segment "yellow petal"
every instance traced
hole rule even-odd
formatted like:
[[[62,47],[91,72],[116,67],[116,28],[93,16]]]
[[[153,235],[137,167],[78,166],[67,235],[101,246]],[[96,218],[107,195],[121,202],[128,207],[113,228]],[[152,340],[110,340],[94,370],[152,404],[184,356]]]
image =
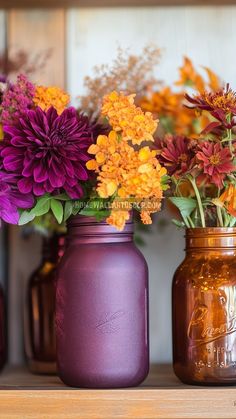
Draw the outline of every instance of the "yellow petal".
[[[114,181],[110,181],[107,185],[107,192],[108,196],[112,196],[115,192],[117,188],[117,186],[115,182]]]
[[[103,164],[101,163],[105,162],[105,157],[104,153],[100,152],[98,152],[95,157],[98,164]]]
[[[100,148],[96,145],[98,144],[92,144],[88,149],[88,153],[90,154],[94,154],[98,153],[99,149]]]
[[[109,139],[113,141],[117,141],[117,132],[113,130],[111,131],[110,131],[109,135]]]
[[[98,164],[97,164],[96,160],[92,159],[93,160],[90,160],[86,162],[86,166],[88,170],[96,170],[98,168]]]
[[[100,146],[106,146],[108,142],[108,140],[107,136],[103,135],[99,135],[97,139],[97,145]]]
[[[116,101],[118,98],[118,93],[115,91],[114,91],[110,93],[109,98],[111,101]]]
[[[148,146],[144,146],[146,147],[141,148],[139,151],[138,157],[140,161],[143,161],[148,160],[148,159],[150,155],[150,150]]]
[[[150,172],[153,168],[151,164],[149,163],[144,163],[146,164],[141,164],[143,165],[139,166],[138,172],[141,173],[145,173]]]

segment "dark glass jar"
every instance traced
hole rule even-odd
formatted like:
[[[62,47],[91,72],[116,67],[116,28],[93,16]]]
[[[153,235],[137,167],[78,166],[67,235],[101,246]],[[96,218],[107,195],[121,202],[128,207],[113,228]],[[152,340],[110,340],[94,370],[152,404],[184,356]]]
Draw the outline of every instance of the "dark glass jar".
[[[6,350],[5,331],[5,312],[4,297],[3,290],[0,283],[0,369],[2,368],[5,362],[6,354]]]
[[[76,216],[70,219],[68,225],[67,248],[59,266],[57,286],[56,311],[57,356],[59,375],[65,384],[78,387],[109,388],[135,386],[141,383],[148,374],[149,366],[148,321],[148,272],[147,265],[143,256],[133,243],[133,222],[128,222],[124,230],[120,232],[103,222],[99,223],[91,217]]]
[[[207,385],[219,385],[236,384],[236,228],[198,228],[186,230],[186,258],[175,273],[173,284],[173,356],[174,370],[179,379],[185,383]]]
[[[57,267],[59,261],[64,251],[64,235],[53,235],[52,237],[44,238],[43,243],[42,260],[40,265],[31,276],[28,286],[27,293],[27,300],[25,318],[25,341],[26,353],[30,370],[34,373],[49,374],[56,373],[56,350],[55,327],[55,298],[56,288],[55,284]]]

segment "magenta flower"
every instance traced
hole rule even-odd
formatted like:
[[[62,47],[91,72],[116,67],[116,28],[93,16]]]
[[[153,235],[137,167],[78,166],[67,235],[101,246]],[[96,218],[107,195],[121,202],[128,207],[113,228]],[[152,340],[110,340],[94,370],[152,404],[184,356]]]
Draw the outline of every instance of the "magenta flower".
[[[5,222],[13,224],[17,224],[19,220],[19,214],[18,209],[27,209],[32,207],[34,202],[33,196],[30,194],[25,195],[21,193],[17,190],[17,179],[15,175],[10,174],[3,172],[5,171],[0,171],[0,219],[4,220]]]
[[[227,174],[235,171],[235,167],[229,147],[224,147],[224,149],[220,143],[212,143],[207,141],[199,145],[199,150],[196,156],[200,167],[203,171],[204,174],[208,176],[209,181],[215,184],[220,189],[223,185],[223,181]]]
[[[79,198],[83,196],[82,182],[88,180],[88,173],[85,166],[86,161],[90,159],[87,150],[92,141],[92,134],[87,116],[79,116],[74,108],[67,108],[60,116],[52,106],[46,113],[39,108],[28,111],[14,126],[8,125],[4,125],[4,130],[8,136],[1,153],[5,170],[16,173],[19,177],[18,186],[21,193],[29,193],[33,192],[35,196],[40,196],[46,193],[60,193],[64,191],[73,199]]]
[[[164,140],[156,139],[156,147],[158,151],[158,159],[161,164],[166,168],[169,175],[171,176],[173,175],[178,177],[178,176],[187,172],[190,168],[194,154],[193,154],[191,141],[186,137],[178,135],[176,136],[170,135],[166,135]]]
[[[23,75],[18,75],[16,84],[9,83],[6,89],[3,94],[2,98],[1,109],[0,107],[1,115],[1,123],[11,125],[18,121],[21,116],[24,116],[24,113],[33,106],[33,99],[35,92],[35,86]]]

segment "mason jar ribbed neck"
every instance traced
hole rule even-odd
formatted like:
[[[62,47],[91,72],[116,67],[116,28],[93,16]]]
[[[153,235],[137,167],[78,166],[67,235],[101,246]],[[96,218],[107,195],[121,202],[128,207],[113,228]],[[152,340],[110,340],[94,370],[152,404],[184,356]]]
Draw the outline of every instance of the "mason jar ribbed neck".
[[[186,242],[186,251],[196,250],[197,251],[207,251],[211,250],[224,249],[230,251],[236,251],[236,228],[230,227],[229,228],[225,227],[209,227],[205,228],[194,228],[186,229],[186,236],[185,234]]]
[[[117,230],[116,228],[108,224],[105,220],[98,222],[95,217],[91,217],[79,215],[70,217],[67,223],[68,233],[68,242],[71,238],[77,242],[89,243],[128,242],[133,241],[134,226],[132,218],[128,221],[122,231]]]

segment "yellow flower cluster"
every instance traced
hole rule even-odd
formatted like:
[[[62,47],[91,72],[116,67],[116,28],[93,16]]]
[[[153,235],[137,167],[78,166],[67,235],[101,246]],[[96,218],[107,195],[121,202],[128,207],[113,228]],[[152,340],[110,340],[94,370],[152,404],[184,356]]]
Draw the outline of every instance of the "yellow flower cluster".
[[[115,132],[122,132],[122,137],[123,139],[139,145],[144,141],[154,141],[153,135],[157,127],[158,121],[153,119],[153,115],[149,112],[144,112],[134,104],[134,95],[125,96],[124,94],[113,91],[113,92],[106,96],[104,98],[102,109],[102,115],[108,118],[110,124]]]
[[[157,152],[150,149],[149,145],[140,148],[134,147],[127,140],[127,135],[123,136],[123,131],[116,132],[113,128],[108,136],[104,135],[98,136],[96,144],[91,145],[88,150],[89,153],[94,155],[94,159],[89,160],[86,165],[89,170],[94,170],[98,173],[97,180],[98,181],[96,190],[101,198],[114,198],[112,205],[111,215],[107,218],[107,222],[121,231],[124,227],[125,223],[129,218],[129,211],[132,207],[132,203],[137,204],[141,210],[141,218],[144,224],[149,224],[152,222],[150,214],[160,210],[161,200],[163,196],[162,185],[162,178],[166,173],[166,169],[161,166],[156,158]],[[122,104],[124,96],[121,95]]]
[[[57,110],[58,114],[61,114],[67,106],[70,100],[70,96],[60,88],[52,86],[48,87],[40,86],[36,86],[36,89],[34,99],[34,104],[42,109],[46,111],[52,106]]]

